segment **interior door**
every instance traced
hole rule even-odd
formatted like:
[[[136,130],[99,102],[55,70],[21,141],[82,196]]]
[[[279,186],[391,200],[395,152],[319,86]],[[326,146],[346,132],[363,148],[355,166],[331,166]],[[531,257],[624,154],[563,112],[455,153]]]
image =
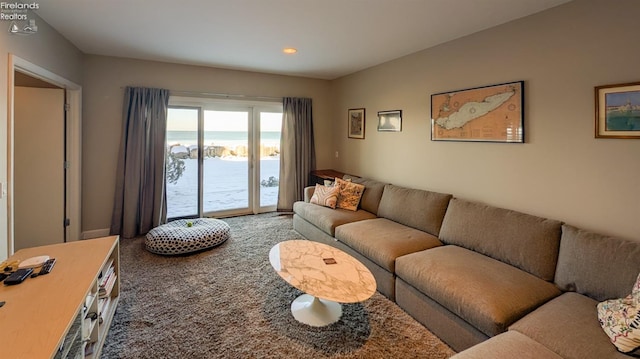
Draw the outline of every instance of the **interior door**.
[[[30,247],[64,242],[65,194],[64,157],[65,153],[64,89],[16,87],[14,94],[14,240],[15,250]]]

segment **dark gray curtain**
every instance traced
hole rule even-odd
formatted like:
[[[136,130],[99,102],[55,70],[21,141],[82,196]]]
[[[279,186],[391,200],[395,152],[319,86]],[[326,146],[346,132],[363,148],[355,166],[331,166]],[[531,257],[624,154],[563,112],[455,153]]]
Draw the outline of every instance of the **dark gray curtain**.
[[[308,184],[310,171],[315,169],[315,154],[312,115],[312,100],[308,98],[283,98],[283,116],[281,136],[279,190],[277,205],[277,211],[292,211],[294,201],[303,200],[304,189]]]
[[[170,91],[162,89],[127,87],[125,91],[123,109],[123,124],[117,171],[114,205],[110,230],[111,234],[118,234],[125,238],[130,238],[147,233],[151,229],[166,221],[165,160],[165,150],[167,111]]]

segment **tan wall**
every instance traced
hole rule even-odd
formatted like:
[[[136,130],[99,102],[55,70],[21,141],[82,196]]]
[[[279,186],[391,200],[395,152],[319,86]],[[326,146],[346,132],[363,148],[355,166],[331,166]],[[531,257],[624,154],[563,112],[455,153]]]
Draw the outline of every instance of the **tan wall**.
[[[402,185],[451,193],[457,196],[555,219],[600,232],[640,239],[640,140],[594,139],[594,86],[639,81],[640,48],[638,44],[640,2],[633,0],[577,0],[562,6],[454,41],[339,79],[332,84],[336,102],[335,114],[337,130],[335,144],[340,156],[336,163],[337,169]],[[526,144],[430,142],[430,94],[518,80],[525,80]],[[364,140],[347,139],[346,120],[347,108],[366,107],[366,136]],[[376,111],[403,109],[402,133],[376,131]]]
[[[85,57],[83,116],[83,199],[82,204],[83,232],[101,230],[109,227],[112,213],[118,150],[120,143],[124,87],[131,86],[160,87],[175,91],[181,91],[238,94],[249,96],[283,97],[285,96],[313,98],[313,110],[318,166],[327,167],[331,165],[332,158],[328,155],[333,147],[332,138],[328,81],[183,65],[98,56]]]
[[[9,21],[0,21],[0,164],[0,183],[6,186],[8,180],[7,175],[7,131],[8,127],[7,118],[7,104],[8,58],[10,53],[20,57],[49,71],[78,84],[82,84],[82,53],[73,45],[38,17],[30,12],[28,17],[35,19],[38,26],[38,33],[29,36],[13,35],[8,32]],[[8,227],[7,218],[7,198],[0,198],[0,260],[7,256]]]

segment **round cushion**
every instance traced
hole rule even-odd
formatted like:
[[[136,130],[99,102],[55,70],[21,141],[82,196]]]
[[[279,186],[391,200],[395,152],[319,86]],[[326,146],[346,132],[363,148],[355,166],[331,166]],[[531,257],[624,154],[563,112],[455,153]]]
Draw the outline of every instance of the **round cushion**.
[[[146,236],[145,243],[146,249],[153,253],[167,255],[172,255],[189,253],[216,246],[226,241],[230,235],[230,226],[225,222],[220,220],[209,218],[199,218],[197,219],[190,219],[176,220],[159,226],[149,231]],[[192,223],[191,227],[188,223]]]

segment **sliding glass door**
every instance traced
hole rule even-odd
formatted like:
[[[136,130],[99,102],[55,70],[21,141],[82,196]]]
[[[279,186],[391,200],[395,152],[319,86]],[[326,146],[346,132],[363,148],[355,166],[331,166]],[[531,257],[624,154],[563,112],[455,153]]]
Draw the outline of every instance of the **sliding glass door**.
[[[265,110],[259,112],[259,129],[255,129],[260,135],[258,140],[259,146],[259,167],[256,176],[260,185],[255,187],[260,191],[256,196],[260,199],[260,205],[263,210],[275,210],[277,203],[279,179],[280,159],[280,141],[282,118],[282,112],[276,112]]]
[[[176,217],[195,217],[199,214],[198,177],[198,163],[197,159],[199,108],[168,108],[167,134],[166,173],[165,178],[167,193],[167,214],[169,218]]]
[[[281,104],[226,103],[199,99],[178,100],[172,99],[168,113],[167,136],[167,173],[166,177],[168,218],[187,218],[207,216],[222,216],[273,211],[276,207],[279,176],[280,131],[282,116]]]
[[[203,207],[204,213],[211,213],[223,211],[240,210],[247,211],[250,207],[250,185],[249,126],[249,110],[228,111],[204,110],[204,146],[205,154],[203,164]]]

